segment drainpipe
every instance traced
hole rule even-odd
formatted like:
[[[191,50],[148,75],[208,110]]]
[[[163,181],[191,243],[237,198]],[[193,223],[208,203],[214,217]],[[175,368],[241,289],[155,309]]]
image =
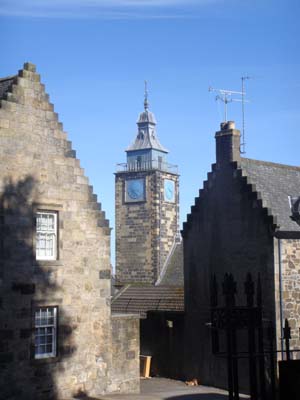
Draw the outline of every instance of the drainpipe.
[[[282,259],[281,244],[281,240],[282,239],[278,238],[278,255],[279,275],[279,292],[280,312],[280,330],[281,338],[280,336],[281,348],[281,359],[283,360],[284,355],[283,336],[283,310],[282,291]]]

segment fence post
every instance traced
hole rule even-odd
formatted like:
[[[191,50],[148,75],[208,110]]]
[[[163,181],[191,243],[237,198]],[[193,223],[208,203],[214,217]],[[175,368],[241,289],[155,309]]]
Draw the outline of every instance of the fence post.
[[[257,301],[258,323],[258,339],[259,361],[259,371],[260,381],[261,397],[263,400],[266,399],[266,383],[265,378],[266,380],[265,369],[264,346],[263,334],[263,330],[262,307],[262,290],[261,285],[260,274],[258,274],[257,293]]]
[[[224,277],[223,288],[223,294],[225,298],[225,306],[226,324],[227,346],[227,350],[228,354],[227,358],[228,366],[228,382],[229,400],[239,400],[238,379],[237,363],[236,350],[236,327],[234,326],[233,309],[235,305],[236,283],[233,278],[233,274],[228,274],[226,273]]]
[[[276,393],[275,374],[275,361],[274,356],[275,358],[274,345],[274,328],[275,330],[273,323],[270,321],[268,328],[268,337],[270,345],[270,367],[271,383],[271,387],[270,400],[272,400],[276,398]]]
[[[248,324],[247,328],[248,334],[248,342],[249,360],[250,388],[250,392],[251,400],[257,400],[257,373],[255,355],[256,346],[255,343],[255,326],[254,303],[254,283],[252,277],[248,272],[246,280],[244,284],[245,292],[247,298],[248,320]]]
[[[284,333],[285,346],[286,350],[286,360],[289,361],[290,359],[290,347],[289,342],[291,338],[291,334],[290,332],[291,330],[289,326],[288,319],[285,319],[285,325],[283,329]]]
[[[215,316],[215,310],[218,305],[218,287],[216,277],[215,273],[211,279],[211,320],[212,324],[211,327],[212,347],[212,353],[216,355],[219,351],[219,338],[218,329],[216,325]]]

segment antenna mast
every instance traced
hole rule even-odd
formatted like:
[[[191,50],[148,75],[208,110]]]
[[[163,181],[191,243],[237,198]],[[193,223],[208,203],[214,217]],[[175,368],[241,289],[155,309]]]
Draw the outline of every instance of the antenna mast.
[[[242,142],[240,148],[241,155],[246,153],[245,148],[246,143],[245,140],[245,80],[247,80],[251,78],[248,76],[243,76],[241,77],[242,85]]]
[[[210,87],[209,86],[209,91],[212,92],[216,92],[220,93],[216,96],[216,98],[214,99],[222,101],[224,104],[224,122],[227,122],[227,104],[231,102],[235,101],[239,102],[244,100],[239,99],[235,99],[230,96],[235,95],[242,95],[242,99],[243,97],[243,92],[221,89],[217,89]]]

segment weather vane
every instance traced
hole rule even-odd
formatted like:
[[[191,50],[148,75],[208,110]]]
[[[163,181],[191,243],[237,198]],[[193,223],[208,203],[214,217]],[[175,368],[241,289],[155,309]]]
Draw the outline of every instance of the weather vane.
[[[146,79],[144,82],[144,107],[145,111],[147,111],[149,106],[148,99],[148,87]]]

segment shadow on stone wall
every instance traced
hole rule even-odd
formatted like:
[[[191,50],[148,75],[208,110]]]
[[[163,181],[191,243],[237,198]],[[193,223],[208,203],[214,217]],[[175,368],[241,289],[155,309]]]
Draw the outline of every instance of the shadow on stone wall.
[[[51,262],[47,264],[36,261],[34,241],[36,228],[35,223],[36,204],[38,204],[38,186],[33,177],[28,176],[16,183],[10,180],[5,181],[0,196],[0,283],[1,287],[0,308],[0,399],[10,400],[15,399],[56,399],[58,395],[56,376],[64,373],[63,361],[77,350],[72,344],[72,331],[75,329],[70,320],[61,307],[63,293],[56,281],[57,270],[51,267]],[[34,316],[36,307],[57,306],[59,326],[57,338],[57,357],[41,359],[35,359],[34,354],[35,337]]]

